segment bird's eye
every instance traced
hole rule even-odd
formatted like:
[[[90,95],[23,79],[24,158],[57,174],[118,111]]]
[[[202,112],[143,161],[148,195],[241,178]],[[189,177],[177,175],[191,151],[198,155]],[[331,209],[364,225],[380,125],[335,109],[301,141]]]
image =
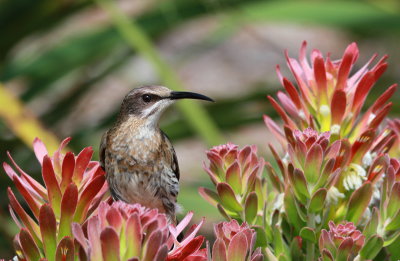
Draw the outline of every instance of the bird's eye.
[[[144,94],[142,97],[143,101],[147,103],[151,101],[151,95],[147,94]]]

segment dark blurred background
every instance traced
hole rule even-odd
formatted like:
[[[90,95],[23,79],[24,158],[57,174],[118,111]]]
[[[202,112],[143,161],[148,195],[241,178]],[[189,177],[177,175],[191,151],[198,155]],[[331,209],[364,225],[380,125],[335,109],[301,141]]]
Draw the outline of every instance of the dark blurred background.
[[[207,215],[206,232],[219,217],[218,213],[197,195],[198,186],[210,186],[208,176],[201,170],[206,151],[210,146],[229,141],[240,145],[256,144],[261,155],[268,157],[267,145],[272,139],[262,121],[263,113],[276,117],[264,96],[274,94],[280,87],[275,72],[275,65],[280,64],[288,76],[283,51],[288,48],[291,57],[297,57],[302,40],[308,40],[309,49],[318,48],[324,53],[331,52],[334,59],[340,58],[346,46],[353,41],[357,42],[361,51],[358,68],[375,53],[389,55],[389,69],[375,87],[366,104],[370,104],[392,83],[400,81],[400,2],[396,0],[311,1],[211,0],[34,0],[0,0],[0,162],[7,161],[6,151],[10,151],[17,162],[24,170],[39,179],[41,171],[30,146],[34,137],[39,136],[49,147],[50,153],[54,152],[59,140],[69,136],[73,137],[69,148],[77,153],[85,146],[93,146],[97,155],[98,145],[102,134],[114,121],[123,96],[132,88],[147,84],[160,84],[202,93],[215,99],[215,104],[194,103],[172,108],[162,118],[161,126],[174,143],[181,167],[181,191],[179,199],[185,210],[195,210],[197,219]],[[8,215],[6,188],[12,185],[5,172],[0,170],[0,257],[12,258],[12,238],[17,229]],[[395,104],[391,117],[399,116],[399,91],[393,99]],[[190,110],[190,115],[183,114],[181,110]]]

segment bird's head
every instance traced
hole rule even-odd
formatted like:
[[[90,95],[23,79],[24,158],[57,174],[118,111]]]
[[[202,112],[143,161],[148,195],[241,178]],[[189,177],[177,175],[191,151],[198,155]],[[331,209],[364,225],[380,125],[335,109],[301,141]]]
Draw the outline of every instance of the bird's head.
[[[132,116],[143,120],[148,123],[157,124],[159,118],[163,111],[178,99],[197,99],[209,101],[213,101],[212,99],[206,96],[197,93],[189,92],[183,92],[173,91],[163,86],[143,86],[145,87],[136,88],[130,91],[125,97],[122,103],[121,108],[121,114],[128,116]]]

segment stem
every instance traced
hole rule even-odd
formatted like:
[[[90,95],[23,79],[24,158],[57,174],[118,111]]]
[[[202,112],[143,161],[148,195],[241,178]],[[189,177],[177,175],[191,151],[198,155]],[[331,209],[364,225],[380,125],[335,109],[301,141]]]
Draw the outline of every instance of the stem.
[[[315,249],[315,245],[314,243],[307,240],[307,244],[306,249],[307,253],[306,254],[306,260],[309,261],[313,261],[314,259]],[[310,212],[309,217],[307,222],[307,226],[311,228],[315,228],[315,214],[311,214]]]
[[[139,26],[118,8],[113,0],[95,0],[102,8],[108,12],[114,25],[127,43],[135,50],[146,58],[153,66],[159,75],[164,84],[170,88],[177,91],[184,91],[185,89],[177,74],[174,71],[161,57],[146,34]],[[176,104],[190,125],[209,145],[214,145],[220,143],[223,139],[218,129],[204,109],[197,103],[183,100]]]

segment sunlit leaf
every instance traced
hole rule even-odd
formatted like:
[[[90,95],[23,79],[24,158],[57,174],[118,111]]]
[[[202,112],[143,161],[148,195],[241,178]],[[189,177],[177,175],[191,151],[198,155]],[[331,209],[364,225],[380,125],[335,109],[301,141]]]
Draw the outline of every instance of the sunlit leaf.
[[[243,210],[243,208],[239,202],[237,200],[234,192],[230,186],[226,183],[220,183],[217,185],[217,189],[219,197],[223,206],[227,208],[227,209],[235,212],[239,212]]]
[[[346,216],[345,220],[358,224],[361,218],[371,199],[372,195],[372,188],[371,183],[367,182],[362,185],[362,186],[352,193],[348,204]]]
[[[374,259],[381,249],[382,249],[383,245],[383,238],[377,235],[372,235],[374,236],[369,237],[360,251],[360,256],[364,258],[365,259],[370,260]]]

